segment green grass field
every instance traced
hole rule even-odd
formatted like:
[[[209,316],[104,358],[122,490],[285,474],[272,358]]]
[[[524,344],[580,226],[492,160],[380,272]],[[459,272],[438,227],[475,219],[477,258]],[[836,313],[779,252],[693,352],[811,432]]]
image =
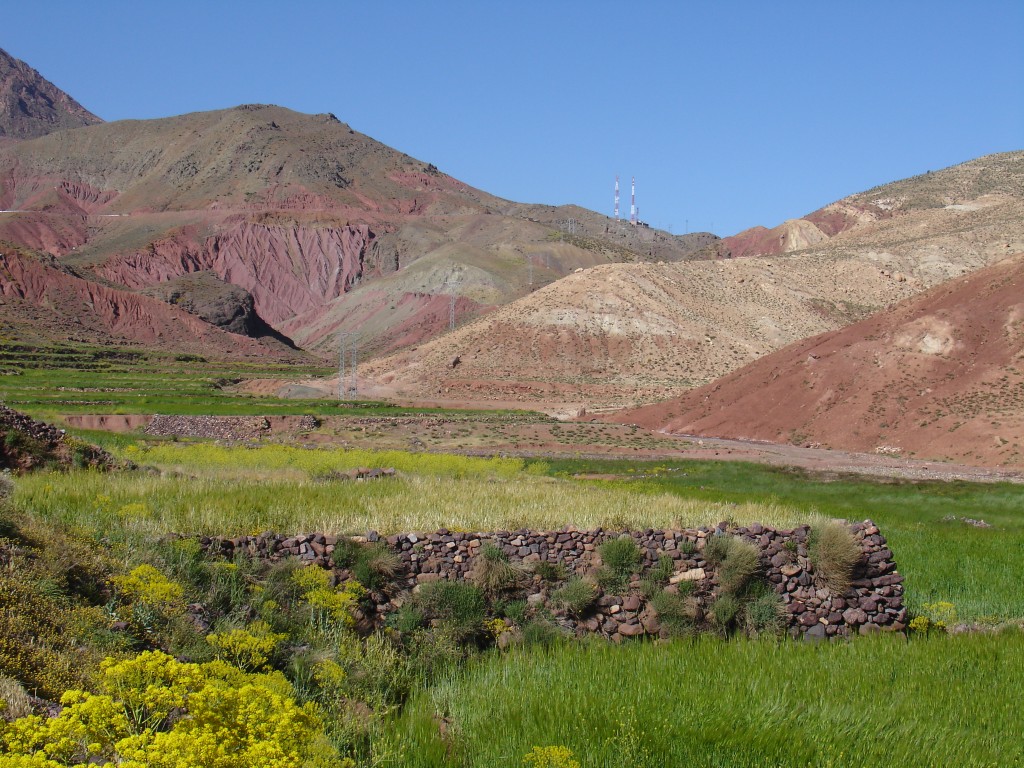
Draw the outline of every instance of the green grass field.
[[[286,385],[287,381],[336,375],[334,367],[325,367],[314,359],[298,364],[206,360],[187,355],[172,355],[143,350],[76,345],[40,346],[0,342],[0,402],[40,419],[58,422],[63,414],[262,415],[372,416],[439,415],[493,418],[507,412],[407,407],[366,400],[284,398],[238,392],[232,387],[239,382],[256,379],[275,379]]]
[[[417,695],[384,738],[382,766],[518,766],[534,746],[566,745],[583,768],[678,766],[745,768],[760,766],[1013,766],[1024,760],[1018,690],[1024,682],[1024,634],[1003,635],[939,636],[907,641],[884,637],[823,645],[702,639],[665,645],[641,644],[621,648],[599,642],[485,658],[468,671]],[[441,738],[437,716],[447,718],[450,739]]]
[[[349,665],[339,711],[364,701],[385,701],[358,726],[336,722],[337,740],[364,766],[515,766],[537,747],[565,746],[581,766],[733,766],[1016,765],[1024,761],[1018,691],[1024,682],[1024,636],[1015,630],[954,636],[942,634],[873,638],[817,645],[772,640],[748,641],[713,638],[656,643],[563,642],[469,656],[469,662],[438,662],[431,645],[406,658],[376,646],[354,651],[351,642],[296,623],[295,638],[318,637],[316,650]],[[440,527],[475,530],[606,526],[617,528],[684,527],[727,520],[787,526],[825,516],[875,520],[883,529],[906,581],[906,603],[913,614],[929,602],[950,601],[962,621],[989,625],[1024,620],[1020,565],[1024,551],[1024,485],[876,482],[863,479],[821,479],[796,471],[718,462],[535,461],[392,451],[346,451],[285,446],[227,447],[205,442],[140,441],[132,435],[105,438],[105,447],[141,466],[133,472],[38,473],[17,478],[11,502],[16,518],[48,532],[67,531],[104,556],[117,573],[148,562],[180,574],[200,565],[176,563],[158,539],[167,532],[220,534],[431,530]],[[251,573],[203,565],[198,573],[233,574],[223,627],[239,626],[263,587]],[[396,466],[399,477],[371,482],[341,480],[338,473],[357,466]],[[281,666],[299,692],[307,690],[300,654]],[[400,671],[413,694],[380,698]],[[617,479],[587,480],[572,477],[582,472]],[[969,526],[963,518],[984,519],[991,527]],[[534,764],[571,768],[571,761]],[[52,569],[65,560],[55,548]]]

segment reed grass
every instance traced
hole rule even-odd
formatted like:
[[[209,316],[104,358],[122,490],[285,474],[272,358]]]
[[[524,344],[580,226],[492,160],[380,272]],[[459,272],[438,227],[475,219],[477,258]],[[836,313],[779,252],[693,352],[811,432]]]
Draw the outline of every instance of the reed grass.
[[[818,645],[780,641],[722,641],[704,638],[665,645],[635,644],[619,647],[606,644],[574,645],[489,657],[463,674],[420,694],[380,738],[381,765],[474,767],[519,764],[534,746],[565,745],[584,768],[679,765],[748,768],[756,766],[1005,766],[1024,761],[1024,744],[1019,737],[1024,720],[1016,699],[1024,678],[1024,635],[1012,635],[936,636],[908,641],[887,637]],[[449,737],[441,739],[436,718],[447,718]]]

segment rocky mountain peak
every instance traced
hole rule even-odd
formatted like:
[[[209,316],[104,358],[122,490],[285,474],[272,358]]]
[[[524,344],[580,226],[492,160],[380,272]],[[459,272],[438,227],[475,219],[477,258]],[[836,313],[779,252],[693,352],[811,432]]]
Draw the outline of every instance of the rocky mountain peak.
[[[103,122],[100,118],[90,112],[69,95],[55,86],[27,64],[11,56],[0,48],[0,135],[17,139],[35,138],[59,130],[84,126]]]

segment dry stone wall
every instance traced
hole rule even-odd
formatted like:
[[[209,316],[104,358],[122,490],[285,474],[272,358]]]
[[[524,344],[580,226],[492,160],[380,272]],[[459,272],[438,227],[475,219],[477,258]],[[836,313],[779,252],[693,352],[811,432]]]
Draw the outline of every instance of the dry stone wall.
[[[672,560],[673,570],[667,589],[678,591],[680,582],[692,582],[692,595],[700,609],[707,609],[721,591],[716,570],[702,555],[709,536],[731,534],[753,543],[760,551],[761,576],[776,590],[784,606],[788,632],[794,638],[820,639],[883,631],[904,631],[907,611],[903,605],[903,581],[884,536],[871,520],[850,525],[850,530],[862,551],[850,588],[840,595],[829,590],[817,574],[808,549],[810,528],[776,529],[757,524],[739,528],[721,522],[718,526],[683,530],[614,531],[605,529],[584,530],[568,527],[555,531],[525,530],[469,533],[444,529],[427,533],[406,533],[383,537],[372,531],[357,541],[383,542],[402,557],[399,572],[385,591],[372,594],[373,606],[364,623],[379,627],[402,603],[409,591],[428,581],[469,579],[475,558],[487,542],[498,547],[513,561],[527,565],[542,561],[561,564],[570,575],[585,575],[597,565],[599,545],[611,538],[630,535],[639,547],[645,567],[653,566],[663,554]],[[591,613],[580,618],[556,614],[558,623],[577,634],[597,633],[617,641],[627,637],[665,635],[656,613],[643,597],[637,574],[623,594],[600,594]],[[290,536],[269,533],[235,538],[201,538],[202,545],[211,553],[227,557],[243,554],[275,561],[294,556],[307,565],[332,569],[339,584],[351,577],[346,570],[334,568],[332,554],[340,537],[321,534]],[[552,587],[535,574],[526,587],[528,604],[546,604]]]

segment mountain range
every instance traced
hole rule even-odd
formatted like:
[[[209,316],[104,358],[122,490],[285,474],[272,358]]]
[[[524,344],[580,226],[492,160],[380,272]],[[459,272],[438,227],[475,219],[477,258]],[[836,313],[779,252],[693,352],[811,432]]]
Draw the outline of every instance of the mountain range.
[[[1024,246],[1024,151],[992,155],[848,196],[799,218],[721,238],[707,232],[678,236],[569,205],[553,206],[505,201],[358,132],[332,114],[306,115],[273,105],[250,105],[160,119],[103,122],[24,63],[0,51],[0,333],[7,340],[147,346],[216,356],[330,361],[336,359],[338,333],[354,334],[360,347],[360,386],[370,395],[461,403],[526,403],[553,412],[593,414],[625,408],[616,418],[665,430],[901,453],[971,462],[1020,464],[1020,304],[1015,298]],[[309,385],[334,392],[336,381]]]

